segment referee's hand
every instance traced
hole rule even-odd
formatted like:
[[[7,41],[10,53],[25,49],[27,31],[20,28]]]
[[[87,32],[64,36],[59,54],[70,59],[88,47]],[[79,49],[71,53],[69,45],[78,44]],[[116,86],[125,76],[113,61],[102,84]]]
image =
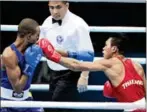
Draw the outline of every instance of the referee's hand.
[[[77,85],[79,93],[84,92],[88,91],[87,90],[88,82],[88,78],[86,78],[82,76],[81,76],[78,81],[78,84]]]

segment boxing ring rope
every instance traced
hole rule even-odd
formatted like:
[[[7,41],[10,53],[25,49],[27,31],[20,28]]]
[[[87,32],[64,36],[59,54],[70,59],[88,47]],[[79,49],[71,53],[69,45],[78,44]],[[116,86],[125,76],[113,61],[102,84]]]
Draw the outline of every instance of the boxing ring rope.
[[[105,2],[109,3],[113,2],[116,3],[146,3],[146,0],[67,0],[70,2]],[[12,0],[15,1],[19,1],[19,2],[23,1],[27,1],[30,2],[28,1],[39,2],[44,2],[49,0]],[[10,1],[8,0],[0,0],[3,1]]]
[[[109,102],[53,102],[37,101],[3,101],[2,99],[1,103],[1,107],[18,107],[33,108],[37,107],[48,108],[65,109],[104,109],[106,110],[117,109],[121,110],[126,109],[143,108],[145,108],[145,104],[143,103],[119,103],[113,102],[115,103]]]
[[[50,84],[31,84],[31,86],[30,90],[33,91],[48,91],[50,86],[48,85]],[[97,85],[99,86],[95,85],[88,85],[87,90],[92,91],[102,91],[103,89],[103,85]]]
[[[90,32],[125,32],[130,33],[128,32],[133,33],[145,33],[146,32],[146,28],[144,27],[131,27],[117,26],[113,27],[115,26],[90,26],[89,28]],[[18,29],[18,25],[1,25],[1,31],[17,31]]]

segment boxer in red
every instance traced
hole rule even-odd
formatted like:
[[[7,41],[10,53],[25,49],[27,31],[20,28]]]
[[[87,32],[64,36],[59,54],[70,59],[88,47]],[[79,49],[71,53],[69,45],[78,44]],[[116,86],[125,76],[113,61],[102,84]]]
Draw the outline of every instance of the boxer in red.
[[[40,40],[39,46],[43,46],[43,43],[46,43],[46,47],[42,47],[43,51],[46,55],[48,59],[53,60],[53,61],[71,69],[71,70],[78,71],[103,71],[108,78],[110,80],[105,83],[103,92],[105,97],[112,97],[116,98],[118,102],[127,102],[136,104],[137,103],[145,105],[145,99],[146,83],[144,70],[140,64],[130,59],[125,58],[124,53],[126,45],[126,40],[128,39],[121,34],[117,34],[115,35],[109,36],[109,39],[107,40],[103,49],[103,54],[104,58],[100,60],[97,60],[93,62],[81,62],[77,60],[69,58],[63,57],[55,51],[52,45],[47,41],[42,43]],[[134,106],[134,108],[130,110],[126,110],[124,111],[141,112],[145,112],[145,108],[143,109],[138,108]]]

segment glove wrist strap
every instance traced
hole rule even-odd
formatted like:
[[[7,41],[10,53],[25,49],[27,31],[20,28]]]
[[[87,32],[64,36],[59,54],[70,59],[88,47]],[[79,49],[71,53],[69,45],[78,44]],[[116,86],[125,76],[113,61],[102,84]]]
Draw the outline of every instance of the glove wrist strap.
[[[23,71],[24,74],[28,76],[31,76],[32,75],[34,70],[33,69],[30,65],[26,64],[25,67],[25,69]]]

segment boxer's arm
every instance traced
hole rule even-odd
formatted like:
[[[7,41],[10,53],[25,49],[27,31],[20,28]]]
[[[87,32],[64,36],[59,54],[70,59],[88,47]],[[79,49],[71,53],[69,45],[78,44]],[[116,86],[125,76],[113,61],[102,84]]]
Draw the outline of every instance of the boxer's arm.
[[[56,52],[58,52],[61,56],[66,57],[68,57],[68,52],[63,50],[57,50],[56,48]]]
[[[64,66],[72,70],[77,71],[105,71],[108,67],[112,68],[111,67],[113,63],[113,61],[106,60],[104,59],[93,62],[82,62],[75,59],[65,57],[61,57],[61,55],[55,51],[55,50],[51,43],[46,39],[40,39],[38,43],[38,44],[42,49],[46,57],[51,60]]]
[[[22,91],[26,84],[28,79],[28,76],[24,75],[21,75],[21,71],[19,67],[17,62],[17,58],[15,54],[16,53],[11,52],[13,51],[7,50],[3,53],[2,59],[4,64],[6,68],[6,73],[7,71],[8,78],[15,92],[19,93],[22,92]]]
[[[142,65],[136,62],[133,63],[135,70],[136,68],[137,73],[142,77],[144,85],[145,93],[146,91],[146,82],[145,73],[143,67],[141,66]]]
[[[95,54],[91,55],[87,53],[85,55],[81,53],[82,55],[80,57],[84,56],[83,57],[86,57],[86,58],[84,58],[85,60],[84,61],[93,61],[93,58],[94,56],[93,56]],[[84,80],[88,80],[89,77],[89,71],[84,71],[81,74],[79,78],[80,81],[80,78],[84,78]],[[69,55],[68,52],[62,50],[56,50],[59,54],[62,55],[63,57],[68,57]],[[75,54],[75,53],[74,53]],[[87,54],[88,54],[88,55]],[[79,57],[79,56],[78,56]]]
[[[74,71],[103,71],[108,70],[106,69],[112,66],[112,62],[105,60],[106,59],[99,60],[92,62],[82,62],[74,59],[62,57],[61,58],[59,63],[64,66]]]

